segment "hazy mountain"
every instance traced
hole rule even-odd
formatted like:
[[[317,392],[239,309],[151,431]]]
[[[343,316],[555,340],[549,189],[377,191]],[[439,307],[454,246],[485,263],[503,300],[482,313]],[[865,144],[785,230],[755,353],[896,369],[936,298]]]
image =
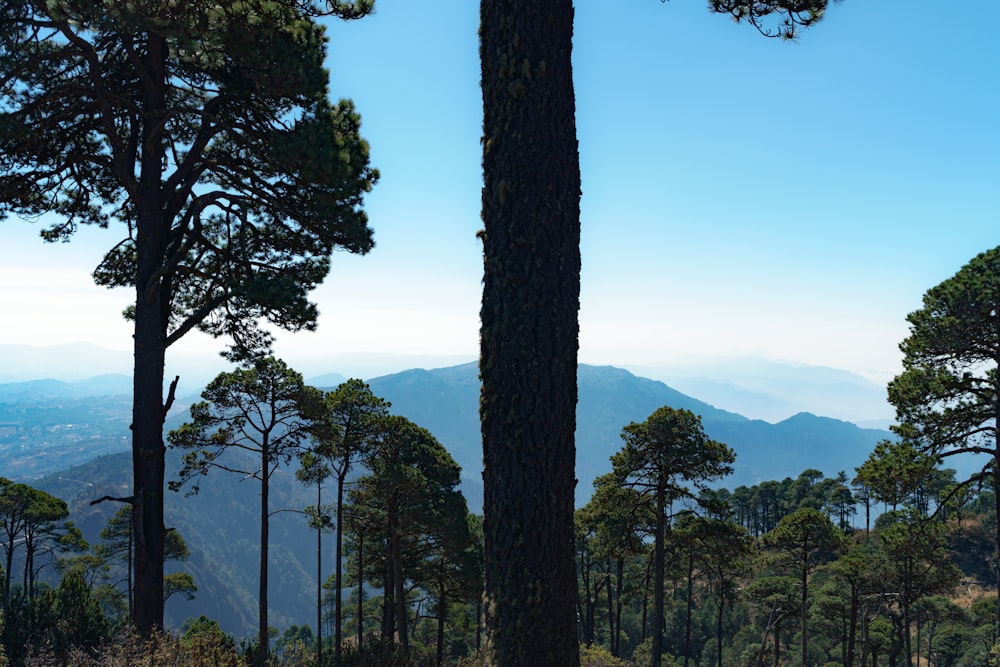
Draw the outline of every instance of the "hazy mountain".
[[[348,379],[343,375],[339,373],[328,373],[318,376],[303,378],[308,385],[326,390],[335,388]]]
[[[7,344],[0,345],[0,382],[20,382],[42,378],[57,378],[64,381],[73,381],[110,373],[129,374],[133,371],[132,356],[130,352],[108,349],[86,343],[72,343],[59,345],[39,346]]]
[[[636,375],[662,381],[674,389],[712,405],[753,418],[775,423],[800,412],[808,412],[873,427],[886,428],[895,414],[886,401],[885,383],[893,372],[883,372],[867,377],[841,370],[810,365],[752,358],[708,362],[692,361],[683,364],[627,367]],[[0,382],[21,382],[43,378],[77,381],[105,374],[131,375],[132,353],[126,350],[112,350],[89,344],[38,346],[0,344]],[[284,360],[317,386],[332,386],[341,377],[371,378],[396,373],[399,369],[449,367],[470,360],[468,356],[447,356],[375,354],[300,354],[294,348],[281,352]],[[167,379],[179,374],[181,394],[197,394],[203,385],[229,366],[219,355],[211,353],[194,354],[179,350],[168,354]]]
[[[660,406],[688,409],[701,416],[707,435],[731,446],[737,453],[736,470],[723,484],[731,487],[763,480],[797,476],[805,467],[817,468],[832,475],[843,468],[849,472],[862,463],[879,439],[891,436],[887,431],[860,428],[848,422],[801,413],[776,424],[747,418],[687,396],[661,382],[639,377],[621,368],[580,365],[578,379],[577,439],[577,504],[582,504],[591,495],[593,479],[610,470],[610,456],[622,447],[620,432],[627,423],[644,420]],[[480,428],[478,418],[479,382],[475,363],[434,370],[410,370],[368,381],[374,392],[392,402],[392,411],[402,414],[431,431],[462,465],[464,489],[471,505],[477,506],[482,497]]]
[[[845,422],[802,413],[775,425],[716,408],[654,380],[642,378],[620,368],[581,366],[579,371],[577,501],[581,505],[591,496],[593,479],[610,469],[609,457],[621,447],[620,431],[629,421],[643,420],[661,405],[690,409],[701,416],[708,435],[728,444],[737,451],[736,473],[720,483],[727,487],[798,476],[805,468],[816,468],[833,477],[841,468],[851,473],[886,432],[862,429]],[[0,387],[0,474],[26,480],[70,502],[73,519],[91,542],[118,506],[115,502],[89,506],[90,500],[106,495],[119,497],[130,495],[131,459],[128,451],[129,396],[79,396],[74,394],[106,384],[104,379],[91,383],[27,383]],[[186,538],[193,556],[181,567],[195,576],[199,589],[195,602],[171,600],[167,608],[168,623],[177,628],[186,618],[204,613],[218,620],[226,631],[245,637],[253,632],[258,559],[258,484],[241,476],[214,471],[197,496],[167,493],[166,521]],[[411,370],[370,380],[374,392],[392,402],[392,412],[404,415],[433,433],[463,467],[463,490],[473,511],[480,509],[482,500],[481,453],[478,416],[479,382],[475,363],[431,370]],[[315,536],[298,510],[315,502],[315,490],[296,483],[292,470],[280,470],[272,486],[272,510],[286,510],[274,514],[271,529],[271,622],[277,627],[311,622],[315,589]],[[180,424],[192,399],[179,398],[167,428]],[[167,476],[174,479],[180,467],[179,453],[168,449]],[[54,444],[57,435],[74,434],[75,440],[66,436],[60,450]],[[109,443],[89,433],[113,434],[116,442]],[[37,476],[44,467],[57,471],[40,480]],[[113,446],[120,452],[93,458]],[[71,468],[74,457],[91,458]]]
[[[894,410],[887,400],[885,385],[888,374],[882,373],[876,381],[844,370],[795,363],[746,358],[705,363],[665,366],[629,366],[631,370],[639,375],[660,380],[684,393],[747,416],[773,422],[778,422],[800,412],[809,412],[856,423],[877,424],[884,429],[894,419]]]
[[[189,546],[191,557],[184,563],[166,563],[166,572],[182,570],[193,575],[199,590],[191,602],[177,596],[166,603],[165,621],[170,628],[180,628],[186,619],[204,614],[218,621],[224,630],[239,637],[250,636],[256,629],[256,602],[259,565],[259,483],[240,475],[214,470],[202,483],[198,495],[185,496],[183,492],[165,492],[165,524],[179,531]],[[276,512],[270,520],[270,624],[280,628],[307,623],[314,618],[316,534],[308,528],[301,508],[315,503],[315,488],[306,488],[294,480],[294,469],[279,470],[272,480],[270,507]],[[107,455],[30,483],[68,502],[72,519],[92,545],[99,542],[99,534],[109,518],[122,504],[109,501],[90,506],[90,500],[106,496],[123,497],[131,495],[131,455],[127,452]],[[167,449],[167,479],[175,479],[181,465],[179,452]]]

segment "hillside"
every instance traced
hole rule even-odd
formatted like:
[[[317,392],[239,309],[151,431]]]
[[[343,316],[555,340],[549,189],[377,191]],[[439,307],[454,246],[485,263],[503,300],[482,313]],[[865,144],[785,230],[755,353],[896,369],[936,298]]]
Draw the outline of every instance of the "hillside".
[[[581,366],[579,372],[577,502],[582,505],[589,498],[593,478],[610,470],[609,457],[621,447],[620,429],[631,421],[642,420],[661,405],[690,409],[701,416],[708,435],[732,446],[737,452],[736,473],[720,483],[728,487],[796,476],[805,468],[817,468],[831,475],[842,469],[850,473],[888,432],[862,429],[849,423],[802,413],[777,424],[749,419],[693,399],[663,384],[614,367]],[[25,480],[70,502],[74,519],[91,542],[117,507],[113,502],[90,507],[89,500],[105,495],[128,496],[131,459],[127,452],[128,396],[91,396],[56,384],[34,393],[0,385],[0,409],[6,410],[11,441],[0,439],[0,458],[6,475]],[[200,589],[194,602],[170,600],[166,620],[176,628],[188,617],[204,613],[218,620],[226,631],[242,637],[252,632],[258,562],[257,485],[236,475],[216,474],[197,496],[167,494],[166,523],[182,532],[191,549],[191,560],[182,567],[194,575]],[[406,416],[435,435],[463,467],[463,488],[472,510],[482,506],[481,455],[478,416],[479,382],[474,363],[433,370],[412,370],[370,380],[374,392],[392,402],[392,412]],[[315,502],[314,491],[297,484],[290,471],[280,473],[272,489],[272,509],[281,510],[272,521],[272,554],[271,623],[278,627],[311,622],[315,597],[315,537],[297,510]],[[63,418],[78,424],[79,439],[53,454],[50,445],[40,450],[33,434],[50,441]],[[115,435],[116,454],[83,443],[91,423]],[[177,426],[191,398],[179,400],[167,426]],[[178,453],[168,450],[167,478],[175,477],[180,467]],[[14,450],[33,453],[22,459],[11,455]],[[48,468],[50,475],[37,480],[39,470]],[[87,457],[73,467],[73,457]]]
[[[731,446],[738,453],[734,474],[721,483],[728,487],[796,476],[808,466],[829,472],[849,471],[862,463],[878,440],[892,436],[887,431],[860,428],[847,422],[801,413],[776,424],[754,420],[717,408],[679,392],[661,382],[643,378],[617,367],[581,365],[578,372],[577,447],[577,505],[585,503],[590,494],[592,480],[610,470],[609,457],[621,448],[621,427],[631,422],[645,420],[655,409],[664,405],[690,410],[701,416],[707,435]],[[393,411],[402,414],[431,431],[445,445],[462,466],[464,489],[472,507],[481,502],[481,443],[478,417],[479,381],[475,363],[434,370],[411,370],[368,381],[374,392],[393,403]]]

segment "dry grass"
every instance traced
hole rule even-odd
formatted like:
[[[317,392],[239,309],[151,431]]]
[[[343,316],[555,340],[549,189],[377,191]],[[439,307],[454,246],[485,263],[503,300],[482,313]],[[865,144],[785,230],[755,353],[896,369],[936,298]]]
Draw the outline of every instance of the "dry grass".
[[[245,667],[249,664],[217,636],[207,633],[184,639],[168,633],[157,633],[144,642],[132,628],[125,628],[111,641],[91,652],[73,648],[63,662],[48,649],[29,655],[24,662],[25,667],[61,667],[66,664],[75,667]]]

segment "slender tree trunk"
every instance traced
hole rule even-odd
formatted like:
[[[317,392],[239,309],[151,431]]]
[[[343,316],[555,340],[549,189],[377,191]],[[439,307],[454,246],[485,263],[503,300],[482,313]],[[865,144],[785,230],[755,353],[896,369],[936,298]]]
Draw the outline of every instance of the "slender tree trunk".
[[[654,543],[654,579],[653,584],[654,606],[652,626],[652,654],[651,667],[660,667],[662,662],[665,594],[665,538],[666,482],[662,478],[657,485],[656,494],[656,519]]]
[[[804,550],[805,556],[803,560],[803,567],[801,575],[801,598],[800,607],[801,629],[801,661],[802,667],[807,667],[808,661],[807,653],[808,651],[808,633],[807,622],[808,618],[807,611],[807,601],[808,568],[806,565],[809,550],[807,545]]]
[[[446,614],[447,607],[446,596],[447,595],[445,583],[443,581],[439,584],[438,617],[436,645],[436,663],[437,667],[442,667],[444,663],[444,641]]]
[[[607,581],[606,590],[609,636],[609,646],[613,656],[615,651],[615,639],[617,632],[615,624],[614,593],[614,588],[612,574],[612,562],[610,559],[605,562],[606,575]]]
[[[690,659],[691,645],[692,619],[693,573],[693,555],[688,554],[687,581],[687,587],[686,592],[687,596],[686,605],[685,638],[685,644],[684,667],[688,667]]]
[[[23,591],[30,598],[34,598],[33,589],[33,585],[31,579],[30,573],[33,566],[34,552],[34,545],[32,537],[25,539],[25,559],[23,573],[23,584],[22,582]]]
[[[585,560],[585,551],[581,550],[579,563],[582,592],[578,589],[577,598],[577,614],[579,619],[581,619],[581,628],[582,640],[584,644],[589,646],[588,639],[588,630],[586,610],[586,605],[590,597],[590,575]]]
[[[725,580],[720,581],[719,609],[718,607],[716,634],[717,646],[717,667],[723,667],[723,631],[726,588]]]
[[[343,556],[341,523],[342,519],[345,480],[348,470],[348,465],[345,460],[343,473],[337,475],[337,501],[336,510],[338,525],[335,546],[335,589],[334,612],[334,664],[338,666],[342,663],[342,567]],[[359,581],[362,575],[359,569]],[[360,643],[361,636],[359,632],[358,639]]]
[[[586,646],[590,646],[593,644],[596,609],[595,594],[591,589],[589,580],[586,585],[584,604],[581,617],[580,616],[582,627],[583,641]]]
[[[902,641],[902,647],[905,652],[905,664],[909,667],[913,667],[913,660],[911,638],[911,632],[912,622],[909,598],[909,586],[906,586],[906,598],[903,602],[903,616],[901,637]]]
[[[395,629],[399,637],[399,642],[405,653],[409,650],[408,637],[408,614],[406,606],[402,560],[402,552],[400,532],[400,528],[397,521],[391,520],[390,537],[390,567],[393,573],[392,582],[394,590],[393,596]]]
[[[12,572],[13,554],[15,546],[14,538],[13,534],[9,534],[8,542],[5,546],[5,555],[6,561],[4,571],[4,601],[9,604],[10,600],[10,587],[12,579]]]
[[[612,650],[614,657],[621,657],[621,623],[623,607],[622,598],[622,590],[624,574],[624,559],[619,558],[617,561],[616,582],[617,580],[616,591],[616,599],[615,619],[616,635],[613,637]]]
[[[483,158],[484,284],[481,318],[481,415],[484,450],[485,574],[488,661],[498,665],[570,666],[579,664],[573,519],[580,256],[580,180],[571,61],[573,0],[481,0],[480,46],[484,116]]]
[[[996,517],[1000,517],[1000,475],[995,471],[1000,471],[1000,392],[997,392],[997,405],[995,413],[995,421],[997,425],[994,429],[994,442],[997,443],[994,451],[993,474],[992,475]],[[996,580],[997,590],[1000,591],[1000,530],[995,530],[995,550],[994,567],[996,571]],[[995,621],[994,634],[994,643],[1000,641],[1000,604],[998,604]]]
[[[322,667],[323,663],[322,656],[323,633],[322,625],[322,533],[324,522],[322,511],[322,482],[320,479],[317,483],[317,503],[316,507],[317,515],[317,667]],[[340,527],[339,517],[338,518],[337,530],[339,534]],[[339,664],[339,654],[338,656],[337,664]]]
[[[262,446],[260,529],[259,601],[259,651],[256,663],[262,667],[267,663],[269,653],[268,616],[268,566],[269,544],[269,480],[270,458],[266,434]]]
[[[358,534],[358,599],[357,622],[357,646],[359,649],[363,647],[364,602],[364,589],[363,585],[364,577],[363,542],[363,531],[359,529]]]
[[[164,602],[163,591],[163,563],[165,542],[164,509],[164,484],[165,450],[163,440],[164,407],[163,396],[164,366],[171,291],[168,277],[159,274],[166,252],[170,222],[163,217],[161,178],[164,150],[160,136],[165,107],[167,45],[165,40],[150,34],[143,65],[148,83],[145,87],[142,116],[142,143],[140,176],[136,201],[136,253],[132,435],[133,475],[133,528],[135,536],[135,594],[133,619],[139,632],[145,636],[162,626]]]

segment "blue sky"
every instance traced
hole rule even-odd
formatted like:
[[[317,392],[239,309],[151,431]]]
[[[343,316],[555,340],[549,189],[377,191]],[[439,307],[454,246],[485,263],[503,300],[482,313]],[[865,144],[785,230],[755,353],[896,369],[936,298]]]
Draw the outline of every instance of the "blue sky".
[[[583,276],[580,361],[648,366],[750,356],[843,368],[883,381],[899,370],[898,344],[907,332],[905,318],[927,289],[954,274],[971,256],[1000,243],[1000,76],[999,3],[968,0],[846,0],[831,7],[825,20],[792,43],[765,39],[749,27],[708,12],[701,0],[635,0],[613,6],[588,0],[577,3],[574,60],[582,176]],[[366,202],[378,245],[367,258],[337,254],[330,277],[314,295],[322,313],[318,332],[280,337],[277,352],[294,363],[325,356],[337,365],[312,370],[363,374],[370,355],[393,355],[380,366],[440,365],[477,356],[482,251],[474,233],[479,229],[481,105],[477,41],[478,3],[467,0],[430,3],[378,0],[376,15],[360,22],[330,25],[331,94],[355,99],[381,180]],[[131,332],[119,315],[131,295],[92,287],[87,275],[120,231],[84,230],[72,244],[50,246],[37,239],[37,227],[14,219],[2,223],[0,247],[0,343],[45,344],[83,340],[114,348],[129,349]],[[177,353],[200,354],[219,350],[221,344],[192,333]]]

